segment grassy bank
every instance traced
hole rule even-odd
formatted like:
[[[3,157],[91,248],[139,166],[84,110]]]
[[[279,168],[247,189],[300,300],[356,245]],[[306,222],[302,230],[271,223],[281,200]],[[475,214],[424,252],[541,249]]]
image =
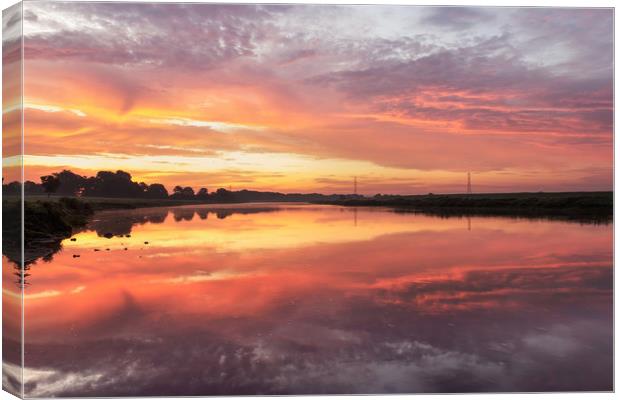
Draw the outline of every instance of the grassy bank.
[[[26,264],[42,257],[50,256],[58,250],[63,239],[70,237],[74,231],[86,225],[94,210],[89,204],[73,198],[61,198],[54,201],[26,201],[23,206],[24,224],[24,260]],[[3,204],[3,254],[13,261],[19,263],[21,259],[21,203],[16,200],[4,199]]]
[[[403,211],[419,211],[439,215],[485,215],[539,217],[559,217],[567,219],[585,220],[589,219],[608,220],[613,219],[613,192],[565,192],[563,193],[512,193],[490,194],[462,194],[403,196],[376,196],[372,198],[347,200],[324,203],[346,206],[391,207]]]
[[[71,198],[55,196],[37,196],[27,195],[24,204],[24,261],[26,265],[40,258],[46,259],[50,257],[60,249],[62,241],[70,237],[76,231],[85,226],[95,211],[122,209],[132,209],[152,207],[167,207],[183,205],[201,204],[195,201],[160,199],[103,198],[93,197]],[[18,196],[3,196],[3,254],[16,263],[21,265],[21,203]]]
[[[80,197],[79,201],[89,205],[93,211],[120,209],[131,209],[153,207],[159,207],[187,205],[196,205],[202,203],[195,201],[174,200],[166,199],[143,199],[121,198],[86,197],[85,197]],[[26,203],[35,201],[44,202],[57,202],[66,197],[37,195],[28,195],[26,198]]]

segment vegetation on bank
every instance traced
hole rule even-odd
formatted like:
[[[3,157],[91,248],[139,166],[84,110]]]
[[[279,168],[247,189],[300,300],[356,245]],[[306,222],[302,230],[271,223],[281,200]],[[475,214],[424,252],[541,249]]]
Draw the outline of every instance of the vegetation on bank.
[[[45,238],[59,234],[65,237],[70,237],[74,229],[82,227],[87,223],[89,218],[93,213],[93,209],[89,204],[74,198],[62,198],[55,202],[43,201],[26,201],[24,204],[24,232],[25,238],[33,240]]]
[[[164,185],[157,183],[148,184],[134,181],[130,173],[120,170],[115,172],[109,171],[100,171],[94,176],[89,177],[76,174],[69,170],[63,171],[40,177],[40,184],[29,180],[23,183],[23,193],[29,198],[35,196],[46,196],[79,197],[83,199],[94,198],[113,198],[149,201],[169,201],[190,202],[206,204],[257,202],[306,202],[324,200],[333,200],[363,197],[354,194],[342,195],[325,195],[317,193],[282,193],[265,191],[243,190],[236,191],[219,188],[214,191],[210,191],[206,188],[201,188],[195,191],[193,187],[176,185],[170,194]],[[3,195],[18,196],[22,194],[22,185],[18,182],[11,182],[3,185]]]
[[[398,212],[420,212],[442,216],[458,216],[477,215],[551,218],[595,222],[607,222],[613,219],[613,192],[520,193],[423,195],[404,196],[392,195],[378,195],[371,197],[356,195],[290,194],[242,190],[230,191],[219,189],[213,193],[199,191],[202,197],[191,195],[188,190],[185,196],[163,196],[159,198],[148,197],[148,185],[133,182],[130,175],[122,171],[115,173],[98,173],[95,182],[84,177],[78,178],[68,170],[56,175],[43,177],[39,188],[36,184],[24,185],[25,192],[24,213],[25,263],[49,256],[59,250],[62,241],[87,224],[89,218],[95,211],[115,209],[127,209],[222,203],[272,202],[306,202],[346,206],[389,207]],[[22,205],[20,201],[21,186],[11,183],[3,186],[3,254],[19,264],[21,254],[20,246]],[[53,189],[60,194],[69,192],[78,197],[62,197],[51,193]],[[91,182],[91,191],[87,191],[83,185],[85,181]],[[120,196],[131,191],[135,196]],[[106,196],[93,196],[100,191]],[[141,192],[135,191],[136,187],[145,189]],[[115,188],[113,182],[121,186]]]
[[[38,258],[55,253],[60,247],[62,240],[71,236],[74,231],[86,225],[94,211],[90,205],[75,198],[62,198],[57,201],[27,201],[23,203],[24,227],[24,263],[28,264]],[[21,225],[22,205],[19,200],[11,199],[3,199],[3,254],[13,261],[19,263],[21,259]]]
[[[380,195],[369,198],[340,200],[323,202],[318,203],[349,206],[389,207],[403,211],[413,210],[440,215],[495,215],[545,217],[561,216],[571,219],[611,219],[613,215],[613,192],[579,192],[545,193],[534,193],[464,194],[401,196]]]
[[[613,192],[575,192],[571,193],[526,193],[472,194],[405,196],[378,195],[373,197],[323,197],[313,203],[347,206],[388,207],[397,212],[418,212],[446,217],[475,215],[559,219],[592,223],[609,222],[613,219]],[[114,198],[91,197],[71,198],[40,195],[28,195],[24,204],[24,264],[27,271],[30,264],[38,259],[50,259],[61,247],[62,241],[84,227],[95,211],[115,209],[130,209],[148,207],[162,207],[205,203],[192,200]],[[16,264],[21,265],[21,203],[18,196],[3,196],[3,254]],[[242,198],[234,199],[236,203],[255,201],[276,201],[271,194],[266,198],[253,196],[246,201]],[[19,280],[26,276],[19,273]]]
[[[80,197],[78,198],[72,198],[87,204],[93,211],[97,211],[121,209],[132,209],[154,207],[167,207],[187,205],[194,205],[201,204],[201,202],[190,200],[151,199],[119,198],[93,197]],[[25,195],[26,202],[38,201],[47,202],[56,202],[67,197],[36,195]]]

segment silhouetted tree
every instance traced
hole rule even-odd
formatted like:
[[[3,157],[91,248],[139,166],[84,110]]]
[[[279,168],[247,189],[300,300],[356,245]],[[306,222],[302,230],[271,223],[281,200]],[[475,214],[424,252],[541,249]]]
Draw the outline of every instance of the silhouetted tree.
[[[25,181],[24,184],[24,194],[27,195],[39,195],[44,193],[44,189],[43,186],[32,181]]]
[[[60,182],[60,185],[57,191],[59,195],[60,194],[68,196],[73,196],[80,195],[84,189],[87,179],[85,176],[81,176],[76,174],[69,170],[64,170],[58,173],[53,173],[52,175],[58,178]]]
[[[142,182],[141,181],[138,185],[141,191],[141,194],[144,195],[145,195],[148,189],[148,185],[146,183]]]
[[[138,183],[132,181],[129,173],[120,170],[115,172],[107,171],[99,171],[95,178],[89,178],[84,191],[84,195],[89,196],[112,197],[117,197],[138,198],[143,197],[144,192]]]
[[[21,193],[21,186],[19,182],[15,181],[14,181],[7,184],[2,184],[3,190],[3,195],[20,195]]]
[[[233,192],[230,191],[223,188],[218,188],[216,192],[211,195],[212,200],[215,202],[222,203],[233,202],[234,200],[234,196]]]
[[[190,187],[187,187],[175,186],[173,190],[173,194],[169,197],[177,200],[194,200],[195,198],[194,190]]]
[[[48,175],[40,177],[42,184],[45,193],[47,193],[48,197],[58,189],[60,185],[60,181],[59,178],[53,175]]]
[[[154,184],[149,185],[146,191],[146,196],[147,198],[158,199],[163,199],[168,198],[168,191],[162,184],[156,183]]]
[[[195,196],[197,200],[205,201],[208,200],[209,196],[208,195],[208,190],[205,188],[201,188],[196,194],[196,196]]]
[[[189,187],[184,187],[182,192],[184,196],[190,199],[194,197],[195,195],[193,188]]]

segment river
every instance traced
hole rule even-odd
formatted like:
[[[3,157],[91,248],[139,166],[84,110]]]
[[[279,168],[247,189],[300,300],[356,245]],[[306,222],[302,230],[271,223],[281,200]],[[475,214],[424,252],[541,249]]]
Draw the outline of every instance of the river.
[[[587,224],[562,221],[487,217],[444,218],[380,208],[351,208],[298,204],[250,204],[244,205],[162,208],[99,212],[85,230],[64,241],[62,249],[49,262],[39,261],[31,266],[25,290],[25,395],[30,396],[203,395],[247,394],[396,393],[612,390],[612,224]],[[4,280],[13,278],[5,259]],[[9,374],[17,366],[5,362]]]

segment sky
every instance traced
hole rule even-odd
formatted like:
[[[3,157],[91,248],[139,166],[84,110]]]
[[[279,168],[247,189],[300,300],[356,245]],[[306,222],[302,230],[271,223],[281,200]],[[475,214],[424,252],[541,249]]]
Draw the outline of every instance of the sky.
[[[474,192],[611,190],[613,169],[613,18],[612,9],[470,8],[387,6],[235,5],[26,2],[24,6],[24,36],[25,178],[38,181],[39,176],[65,168],[90,176],[100,170],[126,170],[138,181],[195,187],[270,190],[285,192],[352,193],[355,175],[360,193],[369,195],[464,192],[470,171]]]

